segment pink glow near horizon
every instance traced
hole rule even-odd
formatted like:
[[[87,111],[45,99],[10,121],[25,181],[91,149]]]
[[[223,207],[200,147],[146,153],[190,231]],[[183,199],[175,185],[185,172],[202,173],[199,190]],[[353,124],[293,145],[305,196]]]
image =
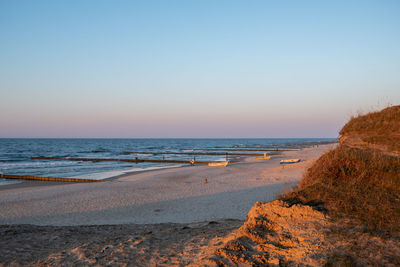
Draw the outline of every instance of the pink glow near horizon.
[[[103,111],[98,113],[87,113],[83,115],[75,114],[65,114],[61,117],[58,113],[43,115],[35,115],[22,117],[18,119],[14,118],[9,121],[3,120],[1,134],[5,137],[133,137],[254,137],[337,137],[330,133],[339,131],[338,125],[342,123],[333,117],[326,117],[304,118],[297,116],[278,114],[246,114],[240,113],[222,114],[214,113],[210,114],[189,112],[185,113],[171,113],[136,114],[119,116],[118,114],[111,114]]]

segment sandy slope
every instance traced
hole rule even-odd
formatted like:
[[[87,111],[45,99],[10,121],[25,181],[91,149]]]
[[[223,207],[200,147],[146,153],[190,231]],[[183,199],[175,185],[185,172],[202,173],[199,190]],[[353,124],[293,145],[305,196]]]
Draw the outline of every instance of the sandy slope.
[[[329,221],[323,213],[315,210],[309,206],[297,205],[290,206],[282,201],[277,200],[269,203],[265,203],[257,202],[249,212],[247,221],[238,229],[227,236],[223,241],[224,245],[215,250],[214,255],[209,259],[221,266],[233,266],[236,264],[242,263],[254,266],[323,266],[327,259],[327,248],[325,238],[325,233],[328,229]]]

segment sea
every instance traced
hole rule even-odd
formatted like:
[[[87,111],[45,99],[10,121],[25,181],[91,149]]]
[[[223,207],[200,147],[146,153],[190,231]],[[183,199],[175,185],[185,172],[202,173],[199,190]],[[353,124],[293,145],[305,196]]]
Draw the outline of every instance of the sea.
[[[0,174],[27,175],[53,177],[94,179],[100,180],[115,177],[123,174],[141,171],[184,166],[186,164],[156,163],[144,162],[140,163],[112,161],[72,161],[64,159],[43,160],[39,159],[32,159],[32,157],[95,158],[130,159],[154,159],[177,160],[198,160],[225,161],[225,155],[196,155],[196,152],[261,153],[270,152],[266,149],[297,149],[306,146],[331,142],[335,139],[327,138],[276,138],[254,139],[24,139],[2,138],[0,142]],[[21,180],[5,179],[0,179],[0,186],[9,184],[22,182]],[[184,152],[190,154],[157,154],[161,152]],[[229,156],[229,160],[238,159],[234,156]]]

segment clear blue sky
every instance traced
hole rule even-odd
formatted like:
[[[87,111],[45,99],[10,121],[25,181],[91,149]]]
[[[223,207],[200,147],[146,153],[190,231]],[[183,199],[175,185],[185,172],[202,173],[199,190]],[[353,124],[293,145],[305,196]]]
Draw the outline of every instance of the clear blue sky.
[[[352,114],[384,107],[388,104],[400,104],[400,1],[38,1],[4,1],[0,1],[0,137],[336,137],[338,131]]]

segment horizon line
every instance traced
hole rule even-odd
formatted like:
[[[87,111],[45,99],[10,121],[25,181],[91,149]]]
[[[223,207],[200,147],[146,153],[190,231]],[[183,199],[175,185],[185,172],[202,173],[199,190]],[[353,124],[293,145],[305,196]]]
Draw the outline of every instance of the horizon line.
[[[335,139],[339,137],[337,137],[0,137],[0,139]]]

